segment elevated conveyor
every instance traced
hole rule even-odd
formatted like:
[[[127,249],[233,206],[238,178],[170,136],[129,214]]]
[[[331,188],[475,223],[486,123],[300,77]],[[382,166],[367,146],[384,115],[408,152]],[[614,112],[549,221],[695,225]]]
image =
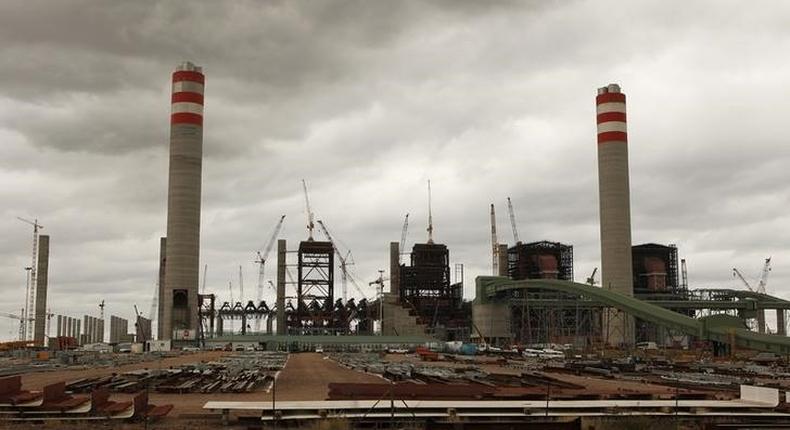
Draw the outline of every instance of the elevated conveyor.
[[[733,341],[738,347],[781,354],[790,354],[790,337],[756,333],[744,328],[718,324],[716,319],[695,319],[635,298],[601,288],[579,283],[558,280],[540,279],[515,281],[504,277],[480,276],[476,278],[477,301],[484,302],[496,301],[496,298],[509,291],[523,289],[543,289],[581,296],[620,310],[645,321],[703,339],[726,343]]]

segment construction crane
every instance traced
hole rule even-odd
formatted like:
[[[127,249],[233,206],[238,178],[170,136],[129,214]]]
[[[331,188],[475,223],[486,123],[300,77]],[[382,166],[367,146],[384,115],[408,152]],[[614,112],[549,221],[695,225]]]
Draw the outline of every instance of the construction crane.
[[[379,312],[379,319],[381,326],[380,334],[384,335],[383,334],[383,296],[384,282],[390,279],[383,276],[384,271],[379,269],[379,277],[375,280],[368,283],[369,286],[378,285],[378,290]]]
[[[99,305],[100,311],[100,320],[104,320],[104,314],[105,302],[103,299]]]
[[[138,308],[136,304],[134,304],[134,309],[136,317],[135,322],[135,328],[139,330],[141,335],[141,339],[136,339],[137,342],[144,341],[149,339],[149,334],[144,332],[146,331],[145,330],[143,326],[139,324],[141,315],[138,310]]]
[[[307,221],[308,237],[308,241],[313,241],[314,219],[314,215],[311,208],[309,200],[307,187],[304,179],[302,179],[302,182],[304,194],[306,209]]]
[[[152,322],[154,320],[157,309],[159,290],[159,282],[157,281],[153,296],[151,302],[149,314],[149,318],[150,318]]]
[[[399,263],[400,265],[402,256],[405,252],[407,232],[408,230],[408,224],[409,212],[405,216],[402,231],[399,249]]]
[[[498,263],[498,242],[496,229],[496,225],[495,208],[493,202],[490,206],[490,216],[491,232],[492,254],[492,276],[499,276]]]
[[[510,197],[507,197],[508,208],[511,225],[512,230],[514,238],[515,244],[520,246],[521,242],[518,234],[514,210],[511,199]]]
[[[771,270],[771,256],[765,260],[765,261],[761,275],[755,288],[748,282],[737,268],[733,268],[733,276],[739,278],[741,281],[747,288],[750,291],[762,294],[766,294],[766,288],[767,284],[768,276]]]
[[[264,246],[262,252],[258,250],[255,263],[259,264],[258,282],[257,289],[257,302],[260,303],[263,299],[265,264],[272,250],[277,237],[281,230],[286,215],[282,215],[269,237],[268,241]],[[256,318],[256,332],[259,328],[260,324],[260,320]]]
[[[204,270],[203,274],[201,290],[201,294],[205,294],[206,281],[207,269],[207,264],[204,265]]]
[[[595,280],[595,276],[598,270],[598,267],[595,267],[590,276],[589,278],[588,276],[586,283],[591,286],[594,286],[596,282]]]
[[[245,304],[244,294],[243,283],[243,270],[242,265],[239,265],[239,302],[243,304],[241,305],[244,306]]]
[[[19,340],[22,341],[27,340],[23,338],[26,336],[24,329],[25,325],[25,318],[21,316],[9,313],[4,312],[0,312],[0,316],[10,318],[19,321],[19,333],[18,331]],[[24,315],[24,309],[20,309],[22,310],[22,315]]]
[[[32,262],[29,272],[29,277],[27,283],[26,290],[24,316],[26,317],[25,326],[25,339],[20,340],[27,340],[28,335],[33,335],[33,326],[35,319],[35,288],[37,280],[37,272],[36,272],[38,252],[38,242],[39,230],[44,229],[43,225],[38,224],[37,218],[32,221],[19,217],[17,219],[33,226]]]
[[[342,297],[344,304],[347,300],[347,286],[349,279],[363,299],[367,297],[367,296],[352,276],[348,270],[348,266],[354,265],[353,257],[349,249],[345,255],[337,248],[335,239],[331,235],[322,220],[318,220],[317,223],[325,236],[330,242],[337,257],[340,262],[341,276]]]
[[[428,239],[427,244],[434,244],[433,237],[433,225],[432,221],[431,188],[431,184],[429,179],[428,181],[428,225],[427,229],[428,235]]]

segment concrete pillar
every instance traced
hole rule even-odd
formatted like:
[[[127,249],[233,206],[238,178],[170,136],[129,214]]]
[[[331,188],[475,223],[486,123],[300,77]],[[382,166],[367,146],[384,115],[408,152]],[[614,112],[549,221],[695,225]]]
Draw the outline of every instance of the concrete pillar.
[[[201,69],[188,61],[178,66],[172,76],[171,121],[169,170],[165,286],[161,339],[171,339],[174,330],[188,329],[197,332],[198,326],[199,257],[201,196],[204,76]]]
[[[73,322],[71,317],[65,317],[65,323],[66,325],[65,330],[66,336],[70,337],[74,337],[74,335]]]
[[[97,331],[96,335],[97,342],[104,342],[105,336],[104,330],[105,328],[103,319],[97,319]]]
[[[784,309],[776,309],[777,331],[778,335],[786,336],[787,332],[786,319],[785,320],[786,312]]]
[[[81,322],[80,320],[76,318],[72,318],[73,328],[73,336],[77,339],[79,339],[81,334]]]
[[[396,299],[400,297],[400,246],[399,242],[390,242],[390,292]]]
[[[506,244],[498,244],[498,260],[499,276],[508,277],[508,248]]]
[[[758,309],[757,312],[757,318],[758,332],[761,333],[765,333],[766,331],[765,309]]]
[[[46,333],[47,309],[48,262],[49,260],[49,235],[40,235],[38,238],[38,249],[36,289],[35,298],[35,312],[34,343],[43,347]]]
[[[286,325],[285,306],[285,296],[286,292],[285,288],[286,266],[286,240],[280,238],[277,243],[277,268],[276,301],[276,316],[277,320],[276,327],[278,335],[285,335],[287,331]]]
[[[482,335],[481,343],[486,343],[492,345],[502,345],[510,342],[512,338],[509,306],[505,303],[473,303],[472,307],[473,333],[478,336]]]
[[[617,84],[611,84],[598,89],[596,100],[597,110],[597,137],[601,249],[603,288],[633,297],[629,174],[626,117],[626,98]],[[634,342],[634,319],[611,308],[604,316],[604,327],[608,331],[606,338],[611,345],[620,346],[632,346]]]
[[[56,336],[62,336],[62,315],[57,315],[56,326]]]
[[[272,333],[273,325],[273,317],[270,315],[266,317],[266,334],[274,334]]]
[[[166,257],[166,244],[167,242],[166,237],[161,237],[160,240],[159,267],[158,279],[159,285],[157,308],[157,339],[163,339],[162,323],[164,320],[164,306],[163,306],[165,299],[165,279]]]

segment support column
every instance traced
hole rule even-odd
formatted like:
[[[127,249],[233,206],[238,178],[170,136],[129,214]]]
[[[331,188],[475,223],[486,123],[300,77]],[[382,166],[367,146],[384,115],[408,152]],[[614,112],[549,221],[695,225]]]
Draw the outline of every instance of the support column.
[[[36,281],[35,306],[35,312],[34,341],[36,345],[43,346],[44,342],[47,317],[47,296],[48,274],[49,246],[49,235],[40,235],[38,239],[37,277]]]
[[[160,240],[159,269],[158,279],[159,285],[157,307],[157,339],[163,339],[163,328],[164,314],[165,290],[166,250],[166,245],[167,241],[166,237],[161,237]],[[153,318],[153,314],[149,317]]]
[[[397,299],[400,295],[400,246],[399,242],[390,242],[390,293]]]
[[[766,331],[765,310],[763,309],[758,309],[757,312],[757,318],[758,332],[761,333],[765,333]]]
[[[285,296],[286,258],[286,240],[280,238],[277,243],[277,295],[276,299],[277,327],[276,327],[278,335],[285,335],[287,332],[285,310]]]
[[[777,331],[778,335],[786,336],[787,332],[786,323],[786,309],[776,309]]]
[[[499,276],[503,276],[505,277],[509,276],[508,273],[508,248],[506,244],[498,244],[498,260]]]

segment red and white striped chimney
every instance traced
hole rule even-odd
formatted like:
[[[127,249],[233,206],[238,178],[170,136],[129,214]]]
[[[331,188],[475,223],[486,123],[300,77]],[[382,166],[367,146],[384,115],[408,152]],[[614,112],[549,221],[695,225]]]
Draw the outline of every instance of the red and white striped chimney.
[[[201,192],[202,149],[204,90],[205,79],[201,68],[188,61],[178,66],[172,75],[170,153],[165,276],[165,282],[160,287],[164,303],[160,303],[159,320],[159,334],[162,339],[183,338],[192,338],[198,329],[198,292]]]
[[[597,137],[599,184],[602,282],[604,288],[629,296],[633,296],[629,175],[628,158],[626,104],[626,97],[616,83],[598,89],[596,100],[597,110]],[[612,310],[607,312],[605,324],[608,342],[613,345],[631,345],[634,341],[634,321],[631,317]]]

